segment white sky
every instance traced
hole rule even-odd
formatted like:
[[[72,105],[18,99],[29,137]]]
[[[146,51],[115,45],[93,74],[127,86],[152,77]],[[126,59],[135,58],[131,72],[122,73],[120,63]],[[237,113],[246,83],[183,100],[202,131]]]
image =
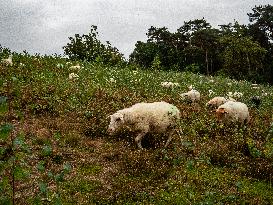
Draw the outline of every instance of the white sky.
[[[221,24],[233,23],[235,19],[241,24],[248,24],[248,18],[247,13],[251,12],[255,5],[260,5],[273,4],[273,0],[0,0],[0,44],[5,47],[9,48],[13,51],[22,52],[24,49],[31,53],[50,54],[63,54],[62,46],[66,45],[69,41],[67,37],[72,36],[76,33],[83,34],[89,33],[91,24],[98,26],[99,38],[104,44],[107,39],[114,46],[118,48],[126,57],[133,51],[135,43],[139,40],[143,41],[147,40],[146,33],[151,26],[161,27],[165,26],[172,32],[183,25],[185,21],[204,18],[215,27]]]

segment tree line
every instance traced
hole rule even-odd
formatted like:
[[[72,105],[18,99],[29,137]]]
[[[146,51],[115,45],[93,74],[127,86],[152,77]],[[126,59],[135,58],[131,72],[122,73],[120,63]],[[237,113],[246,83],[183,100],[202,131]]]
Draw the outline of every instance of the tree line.
[[[219,28],[213,28],[204,18],[187,21],[175,32],[171,32],[165,27],[160,28],[152,27],[148,29],[146,42],[138,41],[135,45],[135,49],[130,55],[130,62],[135,63],[145,68],[155,68],[160,67],[165,70],[172,69],[176,69],[182,71],[190,71],[203,74],[212,75],[222,75],[237,79],[244,79],[257,82],[266,82],[273,83],[273,5],[266,5],[264,6],[256,6],[252,9],[252,13],[248,13],[249,21],[249,25],[240,25],[237,21],[224,25],[219,25]]]

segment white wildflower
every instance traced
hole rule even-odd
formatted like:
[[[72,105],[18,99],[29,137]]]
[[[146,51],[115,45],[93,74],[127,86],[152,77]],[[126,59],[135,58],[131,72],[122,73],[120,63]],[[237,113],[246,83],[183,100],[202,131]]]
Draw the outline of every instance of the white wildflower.
[[[65,66],[63,64],[59,63],[57,64],[57,68],[63,68]]]
[[[231,98],[233,97],[233,93],[232,92],[228,92],[227,96],[228,94],[228,97],[232,97]]]
[[[116,83],[116,80],[114,78],[110,78],[109,81],[111,83]]]
[[[262,96],[268,96],[268,93],[263,90],[262,91]]]
[[[69,75],[69,79],[72,80],[76,80],[80,77],[78,75],[74,73],[70,73]]]
[[[214,93],[214,91],[212,90],[207,91],[209,92],[209,96],[213,95]]]
[[[18,65],[21,67],[25,67],[25,64],[21,63]]]
[[[251,85],[252,89],[258,89],[259,88],[258,84],[253,84]]]
[[[233,96],[236,98],[237,96],[237,98],[241,98],[243,95],[243,93],[239,92],[234,92]]]

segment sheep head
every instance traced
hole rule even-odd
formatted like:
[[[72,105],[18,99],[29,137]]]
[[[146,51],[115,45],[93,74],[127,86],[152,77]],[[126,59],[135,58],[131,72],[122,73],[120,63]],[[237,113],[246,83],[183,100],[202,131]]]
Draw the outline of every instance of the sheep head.
[[[111,118],[109,126],[107,132],[111,135],[113,134],[118,130],[124,125],[124,114],[118,112],[112,115],[110,115],[110,119]]]

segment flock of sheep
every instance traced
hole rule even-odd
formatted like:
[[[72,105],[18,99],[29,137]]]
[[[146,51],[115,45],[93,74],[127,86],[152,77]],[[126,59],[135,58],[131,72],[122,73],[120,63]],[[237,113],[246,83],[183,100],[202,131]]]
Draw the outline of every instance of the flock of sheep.
[[[110,116],[111,120],[108,128],[108,132],[110,135],[116,132],[126,126],[132,130],[138,132],[135,140],[139,148],[142,149],[141,140],[148,133],[167,133],[169,137],[165,145],[166,148],[171,140],[174,132],[181,117],[181,113],[177,107],[166,102],[162,101],[163,102],[143,103],[138,103],[130,107],[118,111]],[[227,99],[223,97],[215,97],[209,101],[206,105],[211,108],[215,109],[217,121],[227,123],[234,121],[242,124],[244,123],[248,123],[250,119],[248,108],[246,104],[237,101],[230,96],[240,97],[241,93],[229,93],[229,98]],[[188,92],[180,94],[181,98],[192,103],[198,103],[200,100],[200,92],[194,89],[192,85],[191,85]],[[160,86],[167,88],[173,89],[180,86],[178,83],[168,82],[162,82]],[[8,66],[12,66],[12,54],[6,59],[2,59],[1,64]],[[80,77],[74,73],[69,73],[69,80],[75,80]],[[82,67],[78,64],[70,67],[70,70],[78,70]],[[253,98],[253,102],[259,103],[260,98]],[[112,77],[108,82],[114,83],[115,81]],[[63,64],[58,64],[57,67],[63,67]]]
[[[134,131],[138,133],[135,140],[139,148],[142,149],[141,140],[147,133],[165,133],[169,135],[168,139],[165,145],[166,148],[171,141],[173,133],[176,129],[181,116],[179,109],[175,106],[166,102],[162,101],[163,102],[143,103],[138,103],[128,108],[123,109],[118,111],[112,115],[110,115],[111,120],[107,131],[111,135],[123,128],[127,127]],[[249,123],[250,118],[248,108],[246,104],[239,102],[234,99],[230,97],[227,99],[223,97],[215,97],[205,104],[210,108],[215,109],[217,121],[225,123],[236,122],[243,124]],[[189,101],[192,103],[198,103],[200,100],[200,93],[191,86],[190,86],[188,92],[180,94],[181,98]],[[167,88],[172,88],[179,86],[179,83],[166,82],[162,82],[161,85]]]

